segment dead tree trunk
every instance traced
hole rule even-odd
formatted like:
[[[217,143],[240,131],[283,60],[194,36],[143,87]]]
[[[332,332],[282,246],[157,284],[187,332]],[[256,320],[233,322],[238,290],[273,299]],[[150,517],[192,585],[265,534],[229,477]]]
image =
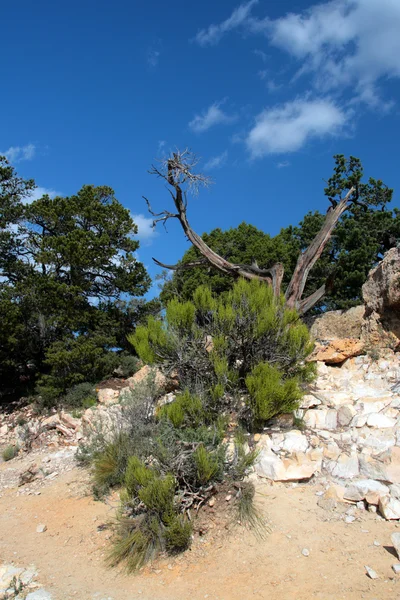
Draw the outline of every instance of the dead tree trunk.
[[[179,221],[184,232],[188,239],[199,251],[204,258],[193,262],[180,265],[167,265],[155,259],[156,264],[165,268],[174,270],[191,268],[197,266],[211,265],[223,273],[231,276],[260,280],[273,287],[274,293],[278,297],[282,292],[282,284],[284,272],[284,267],[280,262],[268,269],[261,269],[256,265],[247,265],[231,263],[212,250],[191,227],[187,218],[187,195],[181,188],[185,184],[196,188],[202,185],[207,185],[207,178],[194,172],[194,168],[197,163],[195,158],[187,150],[183,152],[175,152],[164,164],[165,169],[161,170],[154,167],[150,172],[164,178],[170,186],[169,191],[172,197],[177,212],[162,211],[161,213],[154,213],[147,198],[145,198],[150,212],[154,217],[153,226],[160,222],[166,223],[168,219],[175,218]],[[310,296],[302,298],[307,279],[310,271],[324,250],[341,216],[347,209],[356,191],[355,187],[351,187],[347,194],[333,207],[329,209],[323,226],[309,246],[299,257],[290,282],[285,293],[286,303],[288,307],[297,309],[301,315],[311,309],[324,295],[333,282],[328,281]]]

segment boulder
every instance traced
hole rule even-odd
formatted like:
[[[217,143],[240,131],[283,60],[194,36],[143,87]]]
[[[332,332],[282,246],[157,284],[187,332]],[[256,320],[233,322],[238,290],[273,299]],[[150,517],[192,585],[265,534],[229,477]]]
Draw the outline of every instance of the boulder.
[[[98,402],[107,406],[118,402],[120,393],[119,389],[106,388],[102,388],[97,390]]]
[[[396,520],[400,519],[400,501],[395,499],[388,496],[385,496],[380,499],[379,504],[379,510],[383,517],[388,520]]]
[[[391,428],[395,426],[396,420],[387,416],[383,414],[377,413],[370,413],[367,419],[367,424],[369,427],[382,428]]]
[[[269,449],[266,448],[260,452],[256,465],[256,473],[261,477],[269,479],[273,481],[296,481],[308,479],[321,469],[321,453],[318,454],[317,460],[313,460],[309,453],[294,453],[291,457],[282,459]]]
[[[313,429],[329,430],[333,430],[337,428],[337,411],[333,409],[329,409],[325,407],[318,409],[310,409],[305,412],[303,419],[306,426]]]
[[[320,361],[329,364],[338,364],[343,363],[346,359],[357,356],[363,353],[364,349],[364,342],[355,338],[343,338],[341,339],[331,340],[325,345],[321,344],[317,344],[309,360],[314,361]]]
[[[389,482],[396,484],[400,484],[400,447],[394,446],[391,450],[391,459],[389,464],[385,465],[385,469]]]
[[[359,459],[360,474],[370,479],[379,481],[383,481],[391,483],[390,479],[386,471],[385,465],[381,462],[370,457],[366,457],[360,454]]]
[[[356,414],[356,410],[353,405],[343,405],[345,406],[341,406],[338,410],[337,417],[337,421],[339,426],[344,427],[349,425]]]
[[[308,447],[308,442],[306,436],[301,433],[301,432],[297,430],[293,430],[285,435],[284,441],[282,445],[282,450],[290,453],[295,452],[305,452]]]
[[[365,306],[361,305],[345,310],[329,311],[316,318],[311,326],[310,331],[313,338],[318,341],[324,341],[337,339],[341,339],[349,337],[359,339],[361,336],[362,323],[365,310]]]
[[[148,380],[150,381],[154,380],[154,383],[157,389],[165,389],[167,380],[165,376],[159,369],[153,367],[146,365],[131,377],[126,380],[126,382],[130,389],[134,389],[136,385]]]
[[[388,311],[398,311],[400,308],[400,288],[399,284],[400,276],[400,248],[395,247],[389,250],[379,264],[369,272],[368,278],[362,287],[362,293],[365,304],[370,313],[374,312],[383,315]]]
[[[340,479],[352,479],[359,475],[359,464],[357,452],[353,451],[350,455],[343,452],[336,461],[332,461],[327,467],[331,473],[333,477]]]

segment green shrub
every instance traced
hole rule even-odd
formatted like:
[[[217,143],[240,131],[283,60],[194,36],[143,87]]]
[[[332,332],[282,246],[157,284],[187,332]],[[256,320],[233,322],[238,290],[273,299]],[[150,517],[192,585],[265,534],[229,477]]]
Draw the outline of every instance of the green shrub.
[[[118,367],[115,369],[115,373],[120,377],[126,378],[131,376],[135,374],[139,369],[141,364],[139,359],[135,356],[128,354],[123,353],[118,355],[117,356]]]
[[[107,491],[111,487],[122,484],[124,481],[128,460],[132,452],[132,443],[128,435],[122,433],[118,433],[114,441],[108,444],[104,447],[103,451],[95,455],[93,464],[94,468],[94,481],[97,487],[101,490]]]
[[[95,390],[93,384],[88,382],[83,382],[72,387],[66,394],[64,398],[64,402],[68,407],[81,408],[89,408],[97,403],[97,398]]]
[[[271,288],[259,281],[248,281],[239,279],[228,293],[219,297],[212,295],[209,289],[203,286],[197,289],[191,302],[182,303],[175,299],[167,304],[165,322],[150,317],[147,326],[138,327],[135,333],[127,337],[145,362],[160,363],[169,371],[175,369],[183,389],[187,389],[192,394],[203,395],[203,409],[216,415],[220,413],[220,400],[226,392],[246,391],[245,379],[259,363],[269,363],[282,374],[283,379],[297,378],[298,383],[311,381],[315,374],[315,366],[305,361],[313,348],[307,327],[302,323],[295,310],[287,309],[283,298],[276,299]],[[181,411],[174,406],[176,420],[183,425]],[[211,347],[205,342],[212,338]]]
[[[178,395],[174,401],[162,407],[159,413],[160,418],[166,418],[171,422],[174,427],[179,428],[184,424],[188,427],[196,428],[205,422],[206,416],[202,401],[200,397],[190,393],[187,389],[182,394]]]
[[[190,546],[192,535],[192,525],[181,515],[174,515],[174,517],[168,521],[168,525],[165,530],[165,534],[166,548],[169,553],[181,552],[185,550]]]
[[[299,382],[297,377],[291,377],[284,379],[281,371],[267,363],[259,363],[246,378],[246,383],[249,393],[248,404],[252,414],[252,420],[254,424],[259,425],[277,415],[283,413],[288,413],[297,409],[301,398],[303,394],[299,386]]]
[[[199,445],[195,451],[193,455],[197,471],[197,479],[200,485],[204,485],[216,478],[220,470],[220,465],[217,457],[206,449],[203,445]]]
[[[18,446],[8,445],[2,452],[2,457],[4,461],[9,461],[16,457],[19,451],[19,447]]]
[[[249,482],[245,482],[240,484],[237,495],[237,508],[238,520],[253,530],[258,537],[263,538],[269,530],[267,522],[255,505],[254,501],[255,493],[255,489],[253,484]]]
[[[47,372],[41,375],[38,381],[37,390],[42,399],[42,403],[45,408],[51,407],[58,403],[59,399],[64,397],[67,392],[79,384],[89,381],[93,384],[112,375],[118,364],[118,355],[109,348],[110,338],[99,334],[71,336],[53,343],[47,348],[45,363],[47,367]]]

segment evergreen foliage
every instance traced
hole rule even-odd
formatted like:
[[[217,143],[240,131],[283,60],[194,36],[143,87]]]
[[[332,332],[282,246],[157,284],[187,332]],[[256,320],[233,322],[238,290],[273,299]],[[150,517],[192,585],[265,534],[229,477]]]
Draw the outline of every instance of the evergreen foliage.
[[[128,338],[142,359],[160,363],[166,368],[176,370],[180,382],[187,392],[161,411],[177,428],[183,425],[187,413],[192,421],[196,416],[198,420],[219,412],[219,403],[225,393],[234,394],[247,388],[255,400],[248,403],[252,420],[258,424],[285,410],[292,410],[301,395],[301,384],[313,378],[314,366],[304,361],[312,350],[308,329],[299,319],[296,311],[287,309],[283,298],[275,299],[271,288],[258,281],[238,280],[226,294],[218,296],[212,293],[208,287],[201,286],[195,291],[192,302],[180,302],[175,299],[167,304],[165,322],[150,317],[147,326],[142,325]],[[268,409],[255,388],[267,384]],[[200,394],[202,400],[195,400],[195,394]],[[207,340],[211,341],[211,347],[207,347]]]
[[[34,182],[21,180],[4,157],[0,157],[0,305],[2,315],[0,330],[0,372],[3,392],[31,392],[38,378],[45,404],[53,403],[71,387],[85,381],[93,383],[112,373],[120,365],[115,349],[127,349],[126,335],[144,315],[158,308],[157,303],[146,304],[130,297],[141,296],[147,291],[150,281],[144,267],[134,256],[139,244],[133,237],[138,232],[128,210],[120,204],[110,187],[86,185],[75,196],[51,198],[47,195],[30,203],[25,202],[34,187]]]
[[[322,285],[330,275],[334,276],[334,286],[315,309],[326,310],[345,309],[362,302],[361,287],[367,278],[368,272],[400,238],[400,210],[390,208],[393,190],[389,189],[381,180],[369,179],[365,183],[362,164],[359,159],[352,157],[347,159],[342,155],[336,155],[334,171],[324,191],[325,195],[334,202],[353,185],[357,187],[358,199],[342,217],[329,243],[309,275],[304,295],[308,296]],[[321,227],[325,216],[316,210],[307,214],[298,226],[289,225],[281,230],[279,234],[273,237],[244,222],[237,227],[224,231],[218,228],[202,236],[211,249],[231,262],[238,264],[252,264],[255,260],[260,267],[268,268],[280,261],[285,267],[284,286],[289,282],[300,253],[306,249]],[[160,295],[165,306],[170,299],[177,297],[184,301],[191,299],[194,292],[199,285],[207,285],[218,295],[233,288],[234,280],[211,268],[196,267],[191,269],[175,271],[171,279],[167,279]],[[181,263],[189,263],[201,258],[197,250],[192,247],[184,254]]]

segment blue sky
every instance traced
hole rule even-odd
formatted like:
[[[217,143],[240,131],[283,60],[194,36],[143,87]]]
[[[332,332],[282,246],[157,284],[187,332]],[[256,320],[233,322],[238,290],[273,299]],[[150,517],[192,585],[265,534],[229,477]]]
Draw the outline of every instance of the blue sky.
[[[85,0],[67,2],[15,0],[2,6],[2,74],[0,152],[5,153],[23,176],[35,178],[40,191],[70,195],[86,183],[111,185],[120,201],[136,215],[142,241],[139,255],[153,276],[161,270],[151,264],[152,255],[167,263],[176,262],[189,247],[176,223],[152,232],[142,194],[150,198],[155,209],[171,208],[169,196],[161,182],[146,173],[152,162],[176,147],[189,147],[202,158],[200,166],[216,183],[189,202],[189,220],[199,234],[217,227],[228,228],[245,220],[274,235],[281,227],[298,222],[309,210],[326,209],[322,181],[330,176],[335,152],[361,157],[367,174],[382,179],[395,190],[400,188],[398,161],[400,141],[399,97],[400,85],[400,0],[337,0],[315,4],[304,0],[252,0],[242,3],[231,0],[194,2],[150,0],[121,1]],[[400,206],[395,192],[394,206]]]

